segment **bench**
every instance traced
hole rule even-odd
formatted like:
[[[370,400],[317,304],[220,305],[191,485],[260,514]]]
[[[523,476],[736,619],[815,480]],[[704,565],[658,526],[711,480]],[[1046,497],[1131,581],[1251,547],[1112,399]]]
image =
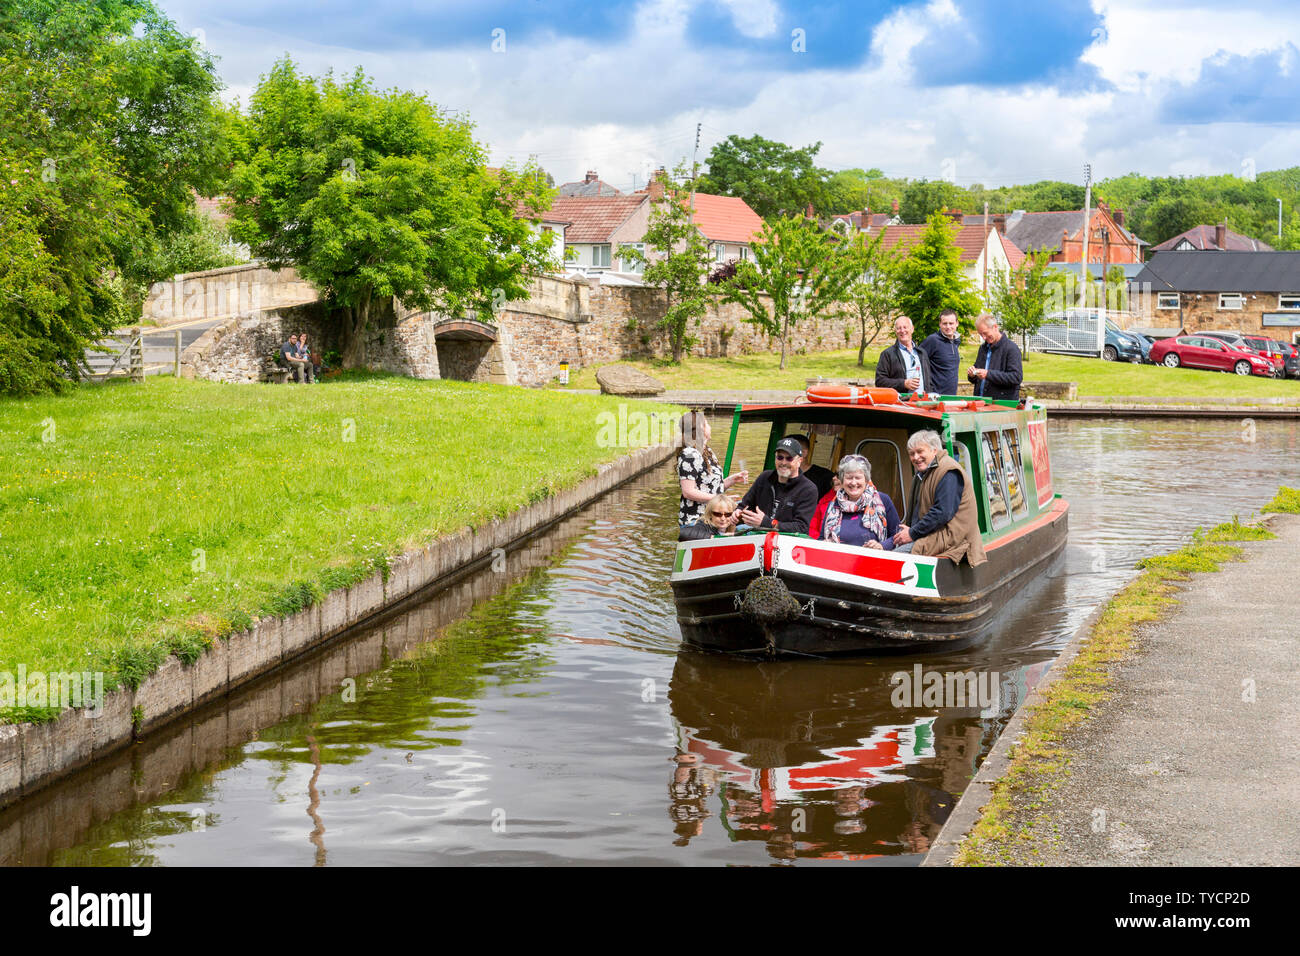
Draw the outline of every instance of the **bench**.
[[[274,362],[267,362],[264,374],[264,379],[267,383],[280,384],[286,384],[291,373],[289,369],[280,366]]]

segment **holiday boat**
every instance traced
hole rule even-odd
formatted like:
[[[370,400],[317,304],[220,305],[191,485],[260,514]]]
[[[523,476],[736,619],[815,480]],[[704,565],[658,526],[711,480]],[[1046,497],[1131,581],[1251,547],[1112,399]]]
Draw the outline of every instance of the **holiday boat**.
[[[1063,549],[1067,534],[1067,502],[1053,492],[1045,408],[1039,403],[919,396],[902,399],[895,390],[819,384],[808,389],[806,403],[736,406],[724,469],[729,474],[741,427],[767,429],[764,468],[773,468],[775,446],[783,436],[797,432],[810,437],[810,462],[832,468],[844,454],[857,453],[871,461],[873,483],[894,501],[902,523],[911,524],[916,516],[907,513],[914,475],[905,450],[909,435],[920,430],[936,430],[973,485],[987,562],[972,568],[968,562],[845,545],[774,530],[678,543],[671,579],[680,627],[685,643],[705,649],[770,656],[851,654],[955,648],[986,636],[996,617],[1022,588],[1041,574]]]

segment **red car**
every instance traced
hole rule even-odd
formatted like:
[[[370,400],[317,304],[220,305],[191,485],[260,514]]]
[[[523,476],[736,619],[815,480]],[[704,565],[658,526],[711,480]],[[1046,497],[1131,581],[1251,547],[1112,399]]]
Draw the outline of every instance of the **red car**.
[[[1172,368],[1182,366],[1231,372],[1241,375],[1255,374],[1272,378],[1275,367],[1271,361],[1252,351],[1235,348],[1217,339],[1193,335],[1188,335],[1157,341],[1151,348],[1150,361]]]
[[[1273,364],[1275,377],[1284,378],[1286,373],[1284,359],[1284,354],[1281,344],[1267,337],[1247,335],[1244,339],[1250,348]]]

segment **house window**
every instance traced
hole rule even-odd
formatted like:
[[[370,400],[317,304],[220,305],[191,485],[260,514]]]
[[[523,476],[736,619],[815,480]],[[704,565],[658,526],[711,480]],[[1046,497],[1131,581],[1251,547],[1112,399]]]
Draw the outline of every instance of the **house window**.
[[[748,261],[750,256],[750,251],[748,246],[744,246],[742,245],[739,250],[739,258],[743,261]]]
[[[1244,296],[1240,293],[1219,293],[1218,310],[1242,310],[1244,307]]]
[[[639,274],[643,272],[644,266],[644,262],[628,258],[621,258],[622,271],[626,273]],[[628,243],[621,246],[622,249],[634,249],[639,252],[644,253],[644,243]]]
[[[611,260],[611,248],[609,244],[592,245],[592,266],[609,268]]]
[[[1282,310],[1293,310],[1300,311],[1300,294],[1280,294],[1278,307]]]
[[[1157,306],[1158,309],[1170,309],[1175,310],[1179,308],[1179,294],[1175,292],[1173,293],[1158,293]]]

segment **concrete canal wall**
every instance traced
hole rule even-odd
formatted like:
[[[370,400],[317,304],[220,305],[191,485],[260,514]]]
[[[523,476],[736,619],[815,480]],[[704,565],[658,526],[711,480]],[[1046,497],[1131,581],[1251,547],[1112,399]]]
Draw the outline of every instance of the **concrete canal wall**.
[[[455,577],[489,563],[496,555],[506,553],[618,486],[662,463],[675,452],[674,444],[646,447],[599,467],[597,474],[558,494],[477,528],[469,527],[391,560],[388,575],[379,572],[351,587],[329,593],[319,603],[289,617],[263,617],[249,629],[218,641],[191,666],[172,656],[134,691],[124,687],[105,695],[100,715],[91,717],[85,709],[66,709],[57,720],[41,724],[0,725],[0,808],[128,745],[140,736],[274,670],[351,629],[431,596]]]

